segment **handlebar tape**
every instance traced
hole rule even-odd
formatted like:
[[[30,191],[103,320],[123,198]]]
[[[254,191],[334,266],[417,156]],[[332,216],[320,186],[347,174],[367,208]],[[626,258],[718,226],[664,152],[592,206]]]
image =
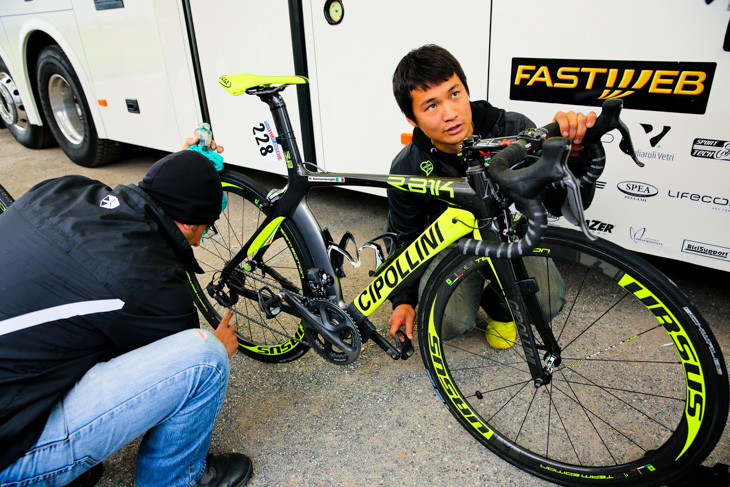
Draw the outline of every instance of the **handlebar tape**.
[[[538,243],[547,229],[547,213],[539,196],[541,189],[549,185],[565,188],[564,180],[568,180],[569,170],[563,163],[567,158],[566,152],[570,150],[570,141],[561,137],[560,127],[556,121],[541,128],[549,138],[543,143],[541,156],[535,164],[522,169],[510,169],[528,156],[528,141],[519,139],[493,157],[489,166],[490,175],[504,193],[515,203],[517,208],[529,221],[528,230],[524,237],[514,242],[479,241],[472,239],[462,239],[459,243],[459,249],[464,255],[468,254],[500,258],[515,258],[526,254]],[[582,141],[588,155],[589,164],[586,172],[578,178],[579,185],[587,188],[594,184],[604,169],[606,158],[601,139],[604,134],[622,125],[619,117],[623,104],[622,100],[612,99],[602,103],[602,110],[594,125],[586,131]]]
[[[509,168],[527,156],[526,141],[518,141],[494,156],[489,165],[489,174],[508,197],[515,202],[518,211],[526,217],[530,223],[526,235],[515,242],[502,242],[468,239],[462,239],[459,243],[459,250],[464,254],[476,255],[499,258],[516,258],[526,254],[538,243],[547,230],[547,213],[539,197],[541,190],[549,183],[563,178],[566,174],[562,164],[571,143],[565,138],[551,138],[544,142],[541,156],[536,163],[526,168],[514,169]]]

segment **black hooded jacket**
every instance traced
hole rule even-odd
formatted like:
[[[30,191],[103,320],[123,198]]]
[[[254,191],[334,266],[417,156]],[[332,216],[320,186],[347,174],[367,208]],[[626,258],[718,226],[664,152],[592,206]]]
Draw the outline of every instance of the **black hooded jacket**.
[[[172,219],[141,189],[135,185],[119,186],[113,190],[102,183],[79,176],[68,176],[41,183],[32,188],[0,216],[0,388],[0,471],[11,464],[31,447],[40,435],[52,408],[92,366],[180,331],[200,325],[185,271],[201,272],[189,244]]]

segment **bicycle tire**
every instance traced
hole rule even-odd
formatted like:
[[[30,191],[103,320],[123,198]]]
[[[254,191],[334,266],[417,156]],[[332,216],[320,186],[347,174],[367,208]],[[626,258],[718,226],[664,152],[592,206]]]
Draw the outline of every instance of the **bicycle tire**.
[[[1,184],[0,186],[0,214],[2,214],[10,205],[14,200],[12,197],[5,189]]]
[[[312,259],[298,231],[286,219],[279,227],[260,262],[255,263],[249,258],[243,261],[236,281],[247,294],[240,295],[236,303],[229,307],[223,306],[209,295],[206,288],[219,274],[226,263],[237,254],[243,245],[264,220],[267,191],[260,185],[244,175],[228,170],[219,172],[227,204],[216,224],[219,233],[211,238],[204,238],[200,246],[193,250],[205,274],[188,273],[198,309],[212,327],[216,328],[228,309],[233,309],[235,313],[230,323],[237,326],[236,334],[241,352],[257,360],[272,363],[284,363],[298,359],[310,349],[305,343],[304,329],[299,318],[284,311],[268,320],[256,300],[257,291],[265,286],[274,291],[283,283],[274,279],[269,271],[276,270],[280,277],[287,279],[290,290],[301,293],[306,269],[312,267]],[[264,272],[262,263],[268,266]]]
[[[598,485],[655,486],[689,473],[710,454],[723,432],[728,413],[728,375],[720,349],[708,326],[689,300],[666,276],[635,255],[607,241],[591,242],[576,231],[551,228],[532,255],[553,260],[566,284],[566,304],[550,324],[562,350],[562,359],[548,385],[535,389],[518,335],[516,345],[508,350],[492,350],[485,342],[484,310],[479,311],[474,330],[449,341],[439,340],[447,301],[459,298],[460,286],[468,276],[490,265],[488,258],[451,255],[451,264],[429,280],[419,315],[419,340],[423,360],[434,388],[456,419],[482,444],[508,462],[535,475],[563,485]]]

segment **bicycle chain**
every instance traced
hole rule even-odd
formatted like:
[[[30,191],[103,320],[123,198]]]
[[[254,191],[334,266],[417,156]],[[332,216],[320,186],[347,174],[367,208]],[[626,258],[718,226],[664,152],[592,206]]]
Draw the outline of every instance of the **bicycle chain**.
[[[229,308],[237,315],[239,315],[261,326],[274,333],[295,341],[311,348],[311,345],[306,340],[302,340],[271,327],[262,322],[235,309]],[[272,287],[279,291],[286,291],[297,298],[301,301],[305,302],[309,299],[303,295],[286,289],[261,278],[250,273],[245,273],[245,278],[251,278],[270,287]]]
[[[347,311],[338,307],[328,300],[320,299],[310,299],[303,295],[286,289],[278,285],[252,274],[245,273],[245,277],[255,280],[263,284],[274,288],[280,292],[285,290],[289,293],[303,302],[311,301],[322,302],[337,307],[349,320],[352,325],[351,331],[357,334],[361,342],[362,338],[358,328],[354,325],[354,321]],[[271,327],[262,322],[243,313],[237,310],[233,309],[234,314],[239,315],[272,332],[311,348],[314,346],[307,341],[299,339]],[[335,361],[326,357],[329,361],[336,363]]]

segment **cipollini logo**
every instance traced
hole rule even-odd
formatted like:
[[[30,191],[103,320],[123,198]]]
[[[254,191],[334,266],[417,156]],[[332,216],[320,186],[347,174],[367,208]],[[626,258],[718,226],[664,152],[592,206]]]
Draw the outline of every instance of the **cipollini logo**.
[[[624,107],[632,109],[684,113],[705,114],[717,63],[648,61],[590,60],[530,58],[512,58],[510,98],[516,100],[595,106],[600,106],[604,100],[615,98],[624,99]]]
[[[99,204],[100,208],[111,209],[117,208],[120,205],[119,200],[114,196],[112,195],[108,195],[102,199]]]

